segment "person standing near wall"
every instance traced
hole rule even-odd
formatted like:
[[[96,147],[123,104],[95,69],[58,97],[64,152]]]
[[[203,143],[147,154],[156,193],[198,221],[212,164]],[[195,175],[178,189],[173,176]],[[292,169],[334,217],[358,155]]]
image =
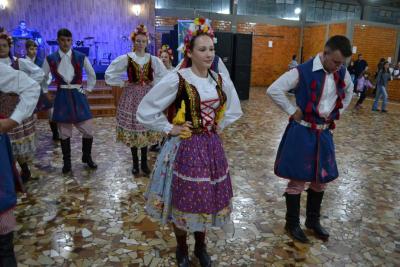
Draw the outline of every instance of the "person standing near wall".
[[[380,111],[386,113],[387,109],[386,110],[388,96],[387,91],[388,82],[392,79],[392,76],[389,69],[389,62],[385,61],[383,65],[383,67],[378,73],[376,81],[377,87],[377,89],[375,99],[372,107],[372,111]],[[382,97],[382,103],[381,110],[378,109],[378,103],[381,97]]]

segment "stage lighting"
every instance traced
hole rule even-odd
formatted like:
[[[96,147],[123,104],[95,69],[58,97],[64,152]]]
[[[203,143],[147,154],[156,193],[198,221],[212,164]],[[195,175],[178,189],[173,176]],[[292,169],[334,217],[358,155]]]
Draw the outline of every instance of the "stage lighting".
[[[7,4],[7,0],[0,0],[0,8],[1,10],[5,10],[7,6],[8,2]]]
[[[141,6],[138,4],[134,4],[131,9],[134,15],[139,16],[141,12]]]

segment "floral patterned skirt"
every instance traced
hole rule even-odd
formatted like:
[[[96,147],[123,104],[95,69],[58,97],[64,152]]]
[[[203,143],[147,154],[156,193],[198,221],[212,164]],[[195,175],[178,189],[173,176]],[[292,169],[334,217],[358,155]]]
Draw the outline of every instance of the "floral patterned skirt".
[[[227,163],[219,136],[215,134],[197,134],[185,140],[175,137],[169,138],[164,145],[157,159],[146,194],[146,211],[153,218],[160,220],[162,224],[173,222],[178,228],[191,232],[202,231],[215,226],[220,227],[230,222],[230,216],[232,209],[231,199],[233,195],[231,182]]]
[[[125,144],[129,147],[142,147],[154,144],[161,140],[163,134],[148,130],[141,124],[137,121],[136,116],[137,109],[144,96],[149,92],[153,85],[146,85],[130,84],[124,88],[118,105],[116,120],[117,122],[116,130],[117,138],[116,136],[117,141]]]

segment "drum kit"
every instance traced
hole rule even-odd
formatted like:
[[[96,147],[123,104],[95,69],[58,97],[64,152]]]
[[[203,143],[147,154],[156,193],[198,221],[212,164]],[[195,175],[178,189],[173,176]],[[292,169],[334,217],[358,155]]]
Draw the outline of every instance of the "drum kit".
[[[87,36],[80,40],[75,41],[74,49],[83,53],[90,59],[93,65],[99,64],[99,48],[100,46],[108,44],[108,42],[99,41],[95,41],[95,37],[91,36]],[[53,46],[57,46],[58,45],[57,41],[47,41],[47,45],[51,46],[52,53],[55,50]]]

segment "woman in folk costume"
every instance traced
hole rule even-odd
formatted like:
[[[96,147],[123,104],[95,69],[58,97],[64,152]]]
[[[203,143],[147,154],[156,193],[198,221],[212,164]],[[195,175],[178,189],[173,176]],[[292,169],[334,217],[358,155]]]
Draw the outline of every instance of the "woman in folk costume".
[[[164,65],[168,71],[171,71],[175,68],[172,66],[172,62],[174,58],[172,49],[166,44],[165,44],[159,49],[158,54],[158,56],[161,60]]]
[[[160,219],[162,223],[172,222],[178,245],[176,255],[179,266],[189,266],[188,247],[186,242],[187,232],[194,233],[196,242],[195,247],[195,254],[199,259],[201,266],[211,266],[211,259],[206,250],[205,239],[205,232],[209,227],[225,225],[229,220],[232,207],[231,199],[233,195],[229,170],[221,139],[218,133],[235,121],[242,115],[240,104],[234,85],[226,75],[213,72],[210,68],[215,55],[213,37],[213,32],[207,20],[198,17],[190,26],[184,40],[185,68],[167,75],[145,96],[138,108],[137,119],[148,128],[166,133],[169,137],[163,146],[157,159],[156,163],[146,195],[146,210],[152,217]],[[169,121],[163,111],[169,107],[171,111]]]
[[[16,70],[4,64],[0,64],[0,92],[6,94],[13,93],[19,95],[19,101],[15,108],[11,110],[11,113],[5,114],[0,111],[0,266],[9,267],[16,267],[17,263],[15,258],[13,242],[13,232],[16,225],[16,221],[13,212],[15,206],[17,202],[16,190],[21,184],[18,179],[18,174],[15,167],[10,140],[7,133],[20,124],[32,114],[39,96],[40,90],[40,86],[33,80],[28,77],[25,73]]]
[[[139,174],[138,147],[141,151],[141,170],[146,174],[150,173],[147,163],[147,147],[152,144],[156,143],[161,137],[159,133],[148,130],[136,120],[136,113],[139,103],[157,81],[167,74],[166,69],[160,59],[145,52],[149,41],[147,28],[141,23],[131,35],[131,39],[134,45],[134,51],[118,57],[110,64],[106,71],[105,76],[106,83],[112,86],[121,86],[123,90],[119,103],[117,113],[117,125],[116,129],[117,133],[117,141],[125,143],[131,150],[133,162],[132,174]],[[122,78],[123,73],[127,73],[128,81],[125,82]]]
[[[59,140],[59,135],[56,122],[52,121],[53,105],[51,100],[48,94],[48,89],[42,87],[41,93],[36,107],[35,112],[47,111],[49,120],[49,124],[52,132],[54,141]],[[32,40],[27,40],[25,44],[26,50],[26,59],[30,60],[41,69],[44,63],[44,58],[40,58],[37,54],[38,46],[36,42]],[[47,81],[48,86],[51,82],[52,78],[51,75]]]
[[[8,133],[11,141],[14,156],[21,168],[21,176],[24,181],[27,181],[31,176],[29,164],[33,158],[36,148],[35,119],[32,114],[30,117],[26,119],[18,126]],[[12,38],[6,33],[0,33],[0,64],[5,64],[14,68],[15,69],[23,71],[31,78],[40,84],[44,77],[44,73],[41,68],[37,66],[28,59],[21,58],[17,59],[11,55]],[[0,112],[6,116],[10,116],[18,103],[19,98],[16,94],[0,93]],[[36,106],[37,102],[34,103]]]

